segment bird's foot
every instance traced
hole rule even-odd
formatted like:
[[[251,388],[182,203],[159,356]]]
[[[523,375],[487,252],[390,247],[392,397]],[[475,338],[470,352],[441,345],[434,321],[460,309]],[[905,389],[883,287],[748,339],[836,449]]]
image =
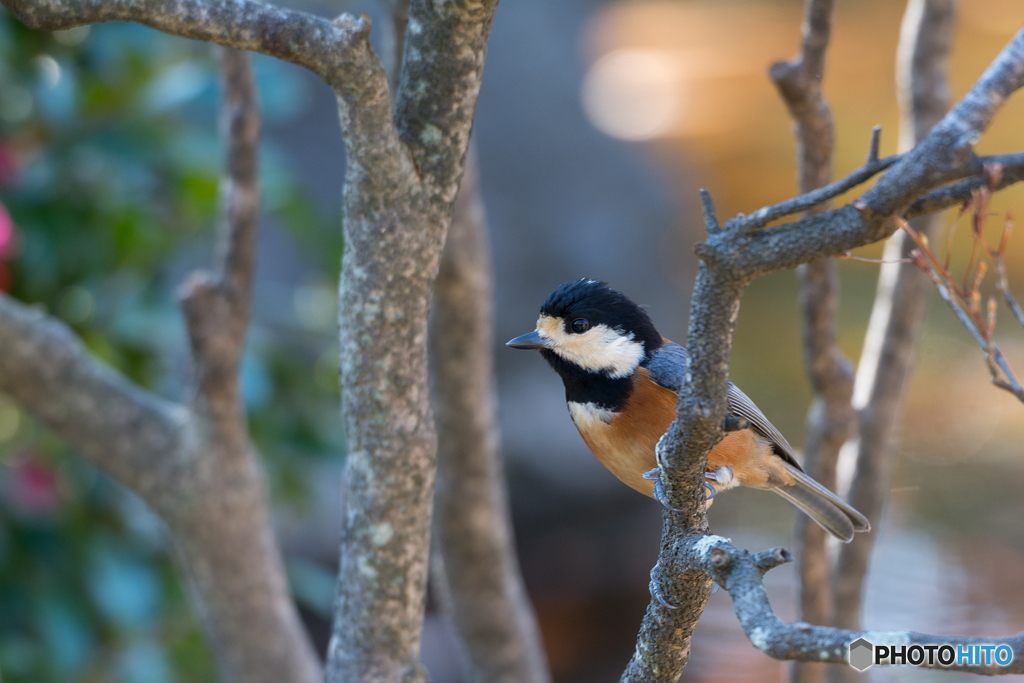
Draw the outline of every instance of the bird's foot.
[[[683,510],[672,507],[668,502],[663,489],[660,478],[660,469],[656,467],[644,473],[642,476],[645,480],[654,481],[653,494],[656,500],[668,509],[677,512],[682,512]]]
[[[680,607],[671,604],[662,596],[659,584],[660,576],[659,567],[660,569],[660,563],[656,563],[650,573],[651,581],[650,579],[649,589],[652,596],[665,608],[671,610],[675,610]]]
[[[670,603],[662,596],[660,586],[660,562],[655,564],[650,573],[650,578],[649,589],[651,594],[661,605],[667,609],[674,610],[679,609],[679,607]],[[713,582],[713,588],[711,594],[712,596],[719,591],[719,585]]]
[[[654,481],[653,494],[656,500],[668,509],[678,512],[682,512],[683,510],[671,506],[668,502],[663,489],[660,478],[660,469],[656,467],[644,473],[642,476],[645,480]],[[718,483],[724,482],[727,487],[731,484],[733,480],[732,469],[727,466],[721,468],[715,473],[705,473],[705,486],[707,490],[707,500],[711,500],[716,495],[717,491],[707,480],[709,479]],[[722,474],[724,470],[728,472],[728,478],[725,478]],[[721,479],[716,479],[720,476],[724,477]]]

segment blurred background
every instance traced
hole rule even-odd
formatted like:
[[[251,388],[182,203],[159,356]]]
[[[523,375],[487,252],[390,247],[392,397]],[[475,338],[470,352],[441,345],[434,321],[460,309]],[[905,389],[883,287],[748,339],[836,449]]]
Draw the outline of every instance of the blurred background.
[[[566,414],[561,382],[536,355],[506,350],[500,342],[532,329],[541,301],[561,281],[584,276],[602,279],[646,305],[663,335],[683,341],[696,262],[691,245],[703,236],[697,188],[711,189],[722,217],[747,212],[795,193],[794,151],[788,115],[765,74],[770,61],[792,57],[798,46],[802,3],[796,0],[643,1],[514,0],[499,6],[474,130],[496,269],[496,345],[504,451],[523,572],[539,617],[555,678],[561,683],[616,681],[632,652],[660,536],[659,506],[620,484],[592,458]],[[216,133],[217,73],[209,47],[120,23],[48,34],[28,31],[0,8],[0,288],[67,321],[97,356],[165,396],[181,399],[187,371],[187,344],[174,292],[186,273],[209,262],[221,159]],[[261,227],[254,319],[243,369],[243,385],[254,439],[265,461],[293,591],[321,652],[326,644],[337,556],[339,478],[346,454],[338,417],[335,287],[340,258],[339,199],[345,161],[332,93],[301,68],[256,56],[265,130],[262,152],[265,217]],[[160,523],[136,498],[91,466],[0,394],[0,668],[6,681],[156,683],[216,680],[211,657],[174,568]],[[1024,406],[990,385],[982,353],[936,296],[908,394],[895,486],[870,573],[865,627],[973,634],[1014,633],[1024,627]],[[872,124],[882,124],[882,154],[895,153],[897,125],[893,72],[903,3],[886,0],[838,0],[824,86],[837,126],[836,176],[863,163]],[[796,277],[789,271],[758,280],[743,298],[731,375],[798,448],[804,440],[809,391],[801,361]],[[787,669],[753,649],[736,623],[728,595],[713,595],[694,638],[685,681],[782,681]],[[1024,21],[1019,0],[963,1],[951,67],[953,98],[961,96]],[[751,549],[792,544],[793,509],[767,492],[735,491],[719,498],[709,514],[713,531]],[[878,265],[843,260],[841,344],[856,359],[874,295]],[[422,654],[437,683],[462,681],[449,626],[431,603]],[[1009,102],[978,148],[983,154],[1024,150],[1024,98]],[[790,565],[767,575],[769,595],[782,618],[795,616],[795,573]],[[1024,333],[1006,315],[997,336],[1010,362],[1024,374]],[[1024,297],[1024,236],[1009,248],[1014,290]],[[377,10],[371,3],[294,4],[321,15]],[[993,209],[1024,211],[1024,189],[997,194]],[[876,672],[877,680],[930,680],[931,674],[893,669]],[[954,269],[966,261],[965,238],[955,245]]]

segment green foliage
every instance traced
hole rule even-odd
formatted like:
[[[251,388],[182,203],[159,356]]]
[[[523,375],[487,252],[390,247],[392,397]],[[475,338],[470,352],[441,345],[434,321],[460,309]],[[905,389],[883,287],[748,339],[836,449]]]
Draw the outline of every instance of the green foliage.
[[[173,291],[189,268],[209,265],[222,162],[216,133],[217,73],[209,48],[132,25],[102,25],[51,34],[28,30],[0,8],[0,288],[65,320],[95,355],[147,388],[179,400],[187,400],[187,344]],[[159,521],[139,502],[0,395],[0,668],[6,683],[61,681],[148,683],[216,680],[213,659],[188,602]],[[254,441],[263,454],[275,499],[292,504],[306,499],[310,468],[325,458],[343,456],[343,442],[338,430],[334,300],[332,284],[341,257],[338,221],[322,219],[297,185],[282,154],[264,154],[263,180],[266,214],[291,232],[308,266],[308,286],[274,294],[287,302],[277,317],[258,317],[243,364],[242,379]],[[286,76],[275,61],[256,60],[261,88],[280,88]],[[14,233],[4,246],[4,221],[7,214]],[[270,110],[268,116],[287,116],[293,112]]]

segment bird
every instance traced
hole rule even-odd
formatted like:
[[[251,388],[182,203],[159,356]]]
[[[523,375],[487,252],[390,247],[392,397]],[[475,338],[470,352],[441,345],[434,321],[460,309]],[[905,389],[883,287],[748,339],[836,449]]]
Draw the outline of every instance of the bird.
[[[626,296],[598,280],[583,278],[561,284],[544,300],[534,331],[507,341],[508,348],[537,350],[563,381],[569,415],[589,449],[608,470],[628,486],[667,505],[660,493],[655,447],[676,416],[677,392],[684,386],[689,360],[686,348],[661,336],[646,311]],[[805,473],[792,446],[749,397],[730,382],[728,388],[728,409],[735,427],[710,451],[705,476],[707,506],[718,492],[742,486],[773,491],[792,503],[833,536],[846,543],[857,533],[871,530],[866,517]]]

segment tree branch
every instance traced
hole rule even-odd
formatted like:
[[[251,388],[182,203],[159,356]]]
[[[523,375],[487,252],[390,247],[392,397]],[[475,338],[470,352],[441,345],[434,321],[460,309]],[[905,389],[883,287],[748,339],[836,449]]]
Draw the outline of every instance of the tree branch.
[[[191,579],[191,584],[227,680],[249,683],[283,681],[315,683],[323,679],[320,664],[291,599],[273,531],[261,464],[252,449],[239,390],[239,366],[248,326],[260,201],[257,158],[260,118],[248,53],[227,49],[221,51],[223,94],[221,132],[225,140],[227,169],[221,191],[223,217],[219,225],[220,251],[216,273],[194,273],[184,285],[181,303],[191,344],[194,375],[192,410],[202,441],[202,460],[187,503],[173,510],[168,519]]]
[[[735,228],[746,231],[757,230],[773,220],[797,213],[810,211],[853,188],[866,182],[879,173],[889,168],[901,158],[899,154],[879,159],[869,159],[865,164],[841,179],[813,190],[804,191],[801,195],[767,207],[763,207],[751,214],[733,219]]]
[[[482,77],[487,44],[497,2],[493,0],[438,3],[427,0],[412,0],[399,89],[395,109],[398,129],[410,148],[420,175],[432,192],[432,200],[450,212],[458,191]]]
[[[694,564],[710,574],[714,579],[733,599],[735,613],[745,633],[756,648],[774,659],[839,664],[848,663],[848,644],[862,637],[876,645],[943,645],[1007,644],[1014,651],[1013,661],[1007,666],[956,663],[943,667],[937,660],[931,665],[924,663],[921,667],[990,675],[1024,673],[1024,633],[1005,637],[980,637],[924,634],[909,631],[877,632],[815,626],[805,623],[786,624],[776,616],[770,604],[762,580],[765,571],[785,560],[786,552],[781,549],[753,553],[735,548],[726,538],[708,536],[691,543]]]
[[[238,368],[248,326],[259,211],[259,195],[257,161],[260,119],[247,53],[225,48],[221,53],[224,94],[221,126],[227,149],[227,172],[221,187],[223,217],[220,232],[218,273],[195,272],[184,285],[181,304],[186,317],[196,373],[196,395],[203,403],[203,409],[216,415],[217,422],[225,425],[237,423],[242,410],[238,402]]]
[[[24,305],[0,292],[0,388],[94,463],[136,492],[160,513],[172,509],[187,490],[194,461],[192,427],[187,410],[140,388],[115,371],[91,357],[75,334],[63,323],[46,315],[38,308]]]
[[[873,528],[878,528],[891,485],[894,453],[893,430],[901,412],[903,389],[911,370],[914,352],[923,326],[928,290],[927,280],[912,264],[895,262],[907,258],[914,245],[901,231],[888,241],[879,278],[878,289],[855,382],[853,406],[862,415],[857,439],[844,448],[845,471],[854,471],[853,458],[857,468],[849,488],[848,502],[867,516]],[[956,6],[954,0],[910,0],[904,19],[898,55],[897,81],[901,112],[901,146],[905,149],[932,137],[928,130],[937,130],[949,101],[947,66],[954,33]],[[861,534],[840,549],[836,579],[836,626],[859,628],[864,580],[877,534]],[[918,229],[934,235],[938,227],[938,215],[916,219]]]
[[[689,361],[686,384],[680,392],[676,419],[658,444],[656,451],[662,484],[671,508],[663,511],[662,541],[656,573],[652,572],[652,585],[660,594],[651,600],[640,630],[635,652],[621,679],[625,683],[675,683],[689,659],[690,638],[710,594],[710,579],[695,569],[694,552],[707,538],[706,500],[703,486],[708,454],[723,436],[722,425],[726,412],[726,393],[728,378],[728,358],[743,286],[721,270],[702,259],[695,287],[688,334]],[[705,204],[705,220],[717,225],[713,207],[708,200]],[[663,601],[678,608],[669,609]]]
[[[987,364],[993,385],[1008,391],[1024,403],[1024,387],[1020,383],[994,340],[997,304],[991,296],[988,302],[987,319],[982,316],[980,286],[986,272],[984,262],[980,263],[976,272],[973,268],[974,255],[968,263],[964,286],[957,284],[947,266],[940,263],[924,237],[905,221],[901,221],[900,226],[914,243],[915,249],[910,255],[911,261],[932,280],[941,296],[986,354]],[[1003,238],[997,251],[989,248],[985,241],[985,227],[987,220],[990,194],[987,188],[978,191],[972,206],[974,228],[971,233],[977,253],[979,244],[992,260],[997,272],[997,288],[1003,292],[1005,301],[1016,319],[1024,326],[1024,315],[1009,289],[1002,254],[1008,244],[1009,225],[1004,226]]]
[[[270,55],[308,68],[334,87],[373,95],[376,88],[373,77],[375,57],[367,42],[369,22],[345,14],[332,21],[303,12],[277,7],[253,0],[71,0],[2,0],[3,4],[20,20],[32,29],[59,30],[90,24],[114,21],[136,22],[173,35]]]
[[[998,183],[992,189],[997,191],[1024,180],[1024,152],[1015,154],[997,155],[978,158],[975,163],[974,177],[929,192],[918,199],[905,211],[904,216],[908,219],[941,211],[947,208],[970,202],[974,191],[987,185],[983,167],[998,164],[1004,169]]]
[[[1007,97],[1024,83],[1024,33],[1018,32],[966,95],[914,149],[900,157],[868,192],[853,204],[752,233],[734,229],[742,225],[742,218],[728,221],[722,233],[709,238],[700,248],[705,258],[725,261],[724,265],[747,280],[779,270],[792,268],[821,256],[836,255],[887,237],[895,231],[894,218],[925,193],[950,182],[974,175],[976,160],[971,151]]]
[[[491,268],[483,203],[478,190],[476,165],[471,150],[436,284],[432,311],[430,347],[434,407],[439,443],[434,532],[445,572],[431,583],[447,595],[453,621],[461,639],[468,681],[483,683],[501,682],[547,683],[550,679],[541,638],[519,569],[499,452],[499,438],[496,417],[493,359]]]
[[[838,306],[839,277],[835,260],[826,257],[807,263],[798,269],[801,282],[801,307],[804,320],[803,349],[814,397],[808,416],[808,435],[803,465],[813,478],[833,491],[838,451],[853,429],[855,416],[850,405],[853,381],[851,364],[837,347],[836,313]],[[833,0],[807,0],[801,52],[793,61],[773,64],[769,72],[795,122],[799,190],[804,194],[827,185],[831,176],[834,141],[834,132],[830,108],[822,96],[821,88],[833,8]],[[796,535],[799,541],[800,615],[806,622],[828,625],[831,621],[833,606],[830,565],[826,548],[826,532],[803,515],[796,515]],[[792,671],[792,680],[807,683],[825,680],[823,667],[797,664]],[[868,156],[867,167],[877,166],[877,127]],[[827,202],[810,208],[811,215],[828,209]]]

